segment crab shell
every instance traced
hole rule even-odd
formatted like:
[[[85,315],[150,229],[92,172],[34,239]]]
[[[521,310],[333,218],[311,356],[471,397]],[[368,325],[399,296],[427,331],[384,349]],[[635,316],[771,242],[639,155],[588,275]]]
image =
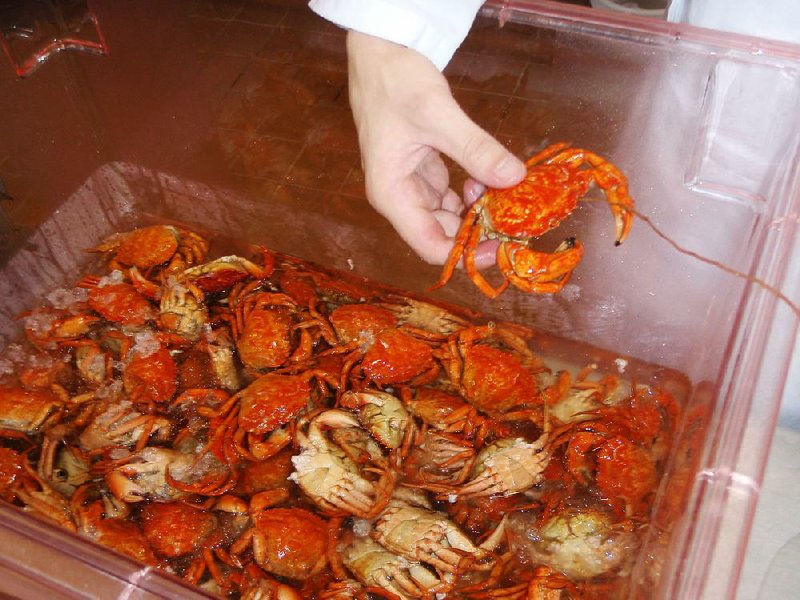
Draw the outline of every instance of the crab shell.
[[[482,214],[482,222],[488,236],[502,239],[523,241],[533,237],[537,237],[556,227],[574,211],[580,198],[586,193],[592,180],[590,171],[579,171],[563,164],[545,164],[529,170],[524,180],[515,187],[504,189],[491,188],[485,193]]]
[[[326,564],[327,525],[324,520],[307,510],[296,508],[274,508],[257,513],[253,518],[256,530],[253,540],[253,551],[257,564],[273,574],[293,579],[304,580],[319,572]]]

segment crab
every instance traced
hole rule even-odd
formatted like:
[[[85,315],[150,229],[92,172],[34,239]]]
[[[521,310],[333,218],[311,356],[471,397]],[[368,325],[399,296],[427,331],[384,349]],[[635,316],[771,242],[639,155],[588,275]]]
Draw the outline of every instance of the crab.
[[[409,452],[403,463],[403,469],[407,483],[436,492],[451,492],[454,487],[463,483],[470,473],[476,454],[472,442],[455,435],[428,429],[421,435],[416,435]]]
[[[410,504],[398,498],[393,498],[386,509],[375,522],[372,537],[384,548],[405,558],[410,561],[420,561],[431,566],[440,574],[458,573],[463,560],[468,559],[474,562],[487,560],[486,566],[490,568],[492,552],[502,541],[505,522],[503,520],[498,527],[480,546],[476,546],[445,514]]]
[[[216,293],[229,289],[239,282],[250,277],[257,279],[263,279],[269,277],[274,267],[272,258],[267,249],[260,247],[265,259],[265,266],[262,267],[245,258],[235,255],[224,256],[202,264],[186,269],[180,276],[180,280],[190,282],[206,293]]]
[[[203,332],[209,318],[203,291],[192,283],[179,281],[170,277],[162,288],[162,292],[160,300],[160,309],[159,322],[163,330],[175,333],[191,341],[197,341]]]
[[[530,249],[529,242],[556,227],[571,214],[593,182],[604,191],[615,220],[616,245],[620,245],[628,236],[633,220],[633,199],[629,196],[627,178],[615,165],[593,152],[561,142],[552,145],[527,160],[528,173],[521,183],[509,189],[490,189],[467,211],[439,280],[430,289],[442,288],[449,280],[463,255],[467,275],[487,297],[496,298],[511,284],[526,292],[553,293],[560,291],[569,280],[583,253],[582,244],[570,237],[551,254]],[[501,241],[497,253],[497,264],[504,277],[503,283],[495,288],[480,274],[475,265],[477,246],[484,237]]]
[[[103,320],[99,317],[87,314],[71,314],[66,310],[47,308],[38,308],[21,314],[19,318],[23,318],[26,338],[37,348],[41,348],[69,340],[76,340],[88,334],[98,324]]]
[[[227,328],[222,327],[215,329],[208,327],[205,334],[205,345],[210,361],[211,370],[221,386],[228,390],[237,390],[242,387],[235,360],[235,346]]]
[[[343,394],[340,401],[342,406],[358,409],[359,420],[366,429],[386,448],[397,449],[401,447],[411,434],[412,428],[412,419],[400,400],[394,395],[376,390],[366,390],[362,392],[347,391]]]
[[[355,539],[344,551],[342,559],[345,566],[364,586],[382,588],[402,600],[431,597],[434,593],[441,592],[452,584],[452,576],[444,580],[416,561],[411,562],[387,550],[368,537]]]
[[[310,375],[285,375],[272,372],[261,376],[245,388],[233,396],[228,404],[220,409],[221,414],[227,413],[227,406],[237,405],[238,418],[229,420],[229,429],[232,430],[237,452],[243,457],[253,460],[263,460],[276,453],[291,441],[291,436],[281,434],[291,422],[314,402],[314,390],[309,381]]]
[[[364,518],[372,518],[386,506],[394,484],[393,471],[386,471],[377,483],[368,479],[346,452],[325,435],[325,428],[359,428],[359,421],[345,410],[333,409],[324,412],[313,419],[309,425],[307,435],[300,431],[296,434],[301,453],[291,458],[295,469],[290,477],[319,508],[326,512],[336,514],[345,513]]]
[[[239,357],[245,366],[256,371],[280,367],[288,363],[300,363],[311,355],[315,341],[315,334],[320,333],[332,339],[333,332],[328,333],[329,326],[303,309],[287,294],[262,291],[260,279],[243,286],[237,285],[232,291],[229,298],[231,328],[234,336]]]
[[[136,411],[132,403],[125,400],[116,400],[97,405],[91,419],[78,437],[79,446],[82,450],[91,452],[111,446],[142,449],[151,439],[162,442],[170,437],[172,426],[170,421],[166,418],[153,415],[144,415]]]
[[[400,329],[390,328],[380,332],[364,354],[360,366],[366,380],[373,382],[378,386],[409,382],[413,385],[423,384],[435,379],[440,371],[439,364],[434,360],[432,348],[424,341]]]
[[[187,267],[202,262],[208,249],[208,241],[191,231],[168,225],[156,225],[136,229],[129,232],[115,234],[107,238],[97,246],[86,250],[90,252],[114,253],[108,265],[112,269],[134,267],[141,269],[148,269],[167,264],[166,271],[172,273],[182,271]]]
[[[340,305],[330,313],[329,319],[341,344],[366,344],[383,330],[397,327],[399,323],[397,316],[389,309],[374,304],[358,303]]]
[[[177,390],[177,382],[178,372],[177,367],[168,349],[159,344],[154,348],[136,349],[131,352],[132,357],[123,374],[123,385],[131,401],[146,412],[151,412],[155,404],[164,403],[172,399]]]
[[[541,406],[544,400],[537,375],[544,370],[541,360],[529,349],[525,340],[509,329],[490,323],[489,325],[467,328],[452,336],[441,357],[444,363],[451,382],[471,405],[479,410],[492,416],[508,413],[512,408]]]
[[[49,484],[26,462],[21,462],[24,473],[18,480],[14,490],[17,500],[23,504],[26,511],[32,512],[52,520],[64,528],[74,532],[76,528],[68,502],[54,487]]]
[[[515,512],[509,519],[507,529],[512,550],[528,557],[533,563],[546,565],[568,577],[574,582],[584,581],[611,573],[635,559],[637,546],[635,525],[626,519],[618,520],[607,512],[590,505],[579,509],[567,509],[541,521],[530,514]]]
[[[71,446],[62,444],[53,438],[57,436],[45,435],[42,443],[40,456],[37,465],[37,474],[54,489],[66,497],[71,497],[77,488],[88,481],[90,477],[90,466],[82,452]]]
[[[549,462],[550,453],[546,448],[548,435],[544,434],[532,443],[523,438],[502,438],[486,446],[477,456],[470,475],[470,479],[457,493],[463,496],[487,496],[496,494],[509,495],[525,491],[541,481],[543,471]]]
[[[218,582],[224,583],[224,579],[219,574],[212,551],[222,540],[218,519],[213,513],[201,507],[191,505],[184,502],[176,501],[164,503],[155,502],[145,505],[140,514],[142,529],[145,538],[157,556],[170,559],[188,556],[194,557],[191,563],[184,572],[184,578],[195,584],[207,569]]]
[[[70,507],[78,528],[78,533],[103,545],[154,567],[158,562],[147,540],[137,524],[126,519],[124,514],[119,517],[109,516],[104,500],[90,500],[92,490],[90,485],[84,485],[77,489],[70,500]]]
[[[106,484],[115,497],[126,503],[135,503],[147,500],[166,502],[181,499],[191,493],[198,493],[206,495],[222,495],[235,484],[235,477],[229,469],[210,454],[205,454],[199,457],[166,448],[147,447],[131,455],[125,463],[115,467],[105,475]]]
[[[621,435],[612,435],[599,431],[579,431],[571,439],[565,452],[567,467],[574,478],[579,482],[586,485],[594,482],[602,496],[619,512],[636,513],[644,504],[643,499],[653,492],[658,484],[659,476],[656,463],[648,449]]]
[[[90,289],[88,303],[91,309],[108,321],[127,326],[141,326],[156,317],[156,311],[147,298],[141,294],[134,285],[123,282],[105,282],[101,279],[86,277],[77,285]]]
[[[296,589],[290,585],[279,581],[275,578],[270,576],[252,562],[245,567],[240,576],[232,578],[236,584],[241,600],[303,600],[303,595]]]
[[[31,390],[13,387],[0,387],[0,436],[16,437],[20,434],[33,434],[58,421],[62,414],[67,398],[54,394],[49,391]]]
[[[460,433],[465,438],[477,437],[479,439],[485,438],[488,421],[460,396],[440,389],[426,387],[416,388],[414,395],[409,388],[404,387],[399,390],[401,398],[408,411],[421,420],[427,426],[445,433]]]
[[[591,419],[575,423],[555,440],[556,445],[567,441],[564,457],[568,473],[578,484],[595,487],[600,496],[619,514],[634,515],[648,505],[644,500],[654,492],[660,477],[660,462],[666,457],[662,434],[670,432],[679,415],[679,408],[672,397],[667,394],[639,398],[636,393],[625,403],[603,407],[586,413]]]
[[[306,580],[326,567],[327,526],[324,520],[308,510],[297,508],[271,508],[255,513],[252,518],[253,524],[231,547],[231,556],[237,556],[251,545],[255,562],[263,569],[276,575],[296,580]]]
[[[96,341],[89,339],[82,339],[65,345],[75,347],[74,360],[77,371],[83,381],[92,387],[97,388],[111,381],[113,377],[113,357],[111,353],[104,350]]]

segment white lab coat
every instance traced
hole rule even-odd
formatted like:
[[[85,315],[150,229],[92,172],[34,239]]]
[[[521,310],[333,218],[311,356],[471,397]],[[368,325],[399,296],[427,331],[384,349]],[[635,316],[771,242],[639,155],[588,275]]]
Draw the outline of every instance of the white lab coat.
[[[466,36],[481,5],[484,0],[311,0],[309,7],[324,18],[343,27],[385,39],[416,50],[428,58],[442,71]]]

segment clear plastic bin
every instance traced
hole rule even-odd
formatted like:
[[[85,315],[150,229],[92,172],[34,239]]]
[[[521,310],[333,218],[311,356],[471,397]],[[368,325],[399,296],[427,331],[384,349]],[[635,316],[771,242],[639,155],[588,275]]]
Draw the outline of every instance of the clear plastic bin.
[[[522,157],[549,143],[565,140],[611,158],[629,177],[640,218],[625,244],[615,248],[610,210],[602,201],[586,202],[558,229],[541,240],[551,247],[570,234],[585,242],[586,255],[566,290],[551,297],[508,292],[493,302],[481,297],[462,273],[435,294],[438,298],[542,329],[559,340],[589,345],[588,356],[663,367],[683,374],[690,385],[679,388],[693,421],[684,429],[656,505],[656,519],[670,517],[646,543],[632,577],[631,597],[733,598],[797,329],[797,313],[775,291],[798,302],[800,279],[792,276],[800,200],[797,158],[800,127],[800,51],[797,47],[551,2],[489,2],[446,72],[455,95],[470,115]],[[39,303],[48,290],[71,283],[93,258],[82,251],[111,232],[153,222],[178,222],[215,234],[254,243],[420,293],[438,278],[439,269],[422,263],[365,201],[356,137],[348,107],[343,33],[310,13],[304,3],[287,0],[143,3],[124,7],[110,0],[91,3],[108,50],[105,56],[64,52],[52,57],[28,78],[18,79],[9,65],[0,64],[0,173],[8,199],[0,199],[2,238],[0,331],[7,343],[19,335],[17,313]],[[0,591],[22,597],[99,597],[190,597],[191,593],[168,576],[145,569],[8,508],[0,506],[0,541],[5,548]],[[465,174],[453,166],[457,183]]]

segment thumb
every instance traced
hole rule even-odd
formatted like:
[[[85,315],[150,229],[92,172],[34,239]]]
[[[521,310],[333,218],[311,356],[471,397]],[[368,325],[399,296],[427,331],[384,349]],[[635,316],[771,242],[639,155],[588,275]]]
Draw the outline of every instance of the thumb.
[[[436,138],[432,145],[440,149],[458,163],[476,180],[491,187],[505,188],[519,183],[524,177],[527,171],[525,164],[510,152],[488,133],[471,120],[451,97],[451,102],[439,113],[432,129]]]

